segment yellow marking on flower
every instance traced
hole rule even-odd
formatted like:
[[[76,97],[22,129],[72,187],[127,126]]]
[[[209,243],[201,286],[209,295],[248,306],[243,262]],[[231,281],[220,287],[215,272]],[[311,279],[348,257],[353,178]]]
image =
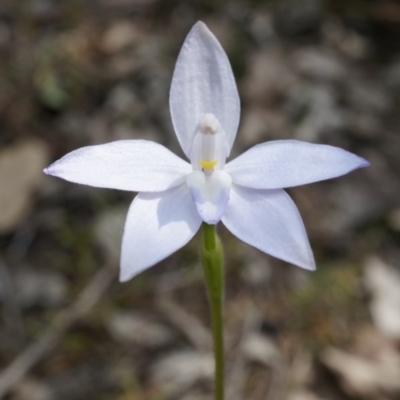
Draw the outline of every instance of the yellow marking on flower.
[[[201,167],[205,169],[205,170],[209,170],[213,169],[216,165],[217,164],[217,160],[213,160],[209,161],[201,160],[200,163]]]

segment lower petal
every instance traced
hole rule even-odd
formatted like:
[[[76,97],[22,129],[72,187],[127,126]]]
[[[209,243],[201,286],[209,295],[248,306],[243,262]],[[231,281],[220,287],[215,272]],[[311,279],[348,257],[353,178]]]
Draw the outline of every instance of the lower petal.
[[[203,221],[209,224],[215,224],[220,221],[225,211],[229,198],[232,181],[229,174],[218,169],[208,176],[202,171],[193,171],[187,178],[187,186],[188,186],[193,200],[196,206],[198,213]]]
[[[165,258],[188,243],[198,230],[202,222],[193,203],[187,186],[185,184],[160,193],[139,193],[132,203],[127,216],[122,244],[120,280],[126,281]]]
[[[231,194],[226,210],[222,218],[222,222],[233,234],[246,243],[253,246],[266,253],[283,260],[309,270],[315,270],[315,263],[303,222],[297,208],[285,191],[281,190],[259,190],[246,188],[236,185],[232,185]]]

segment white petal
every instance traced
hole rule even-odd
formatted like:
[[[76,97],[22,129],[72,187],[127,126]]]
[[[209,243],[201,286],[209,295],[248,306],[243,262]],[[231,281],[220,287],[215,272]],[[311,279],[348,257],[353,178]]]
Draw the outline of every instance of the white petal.
[[[133,191],[161,191],[178,185],[185,181],[185,177],[192,170],[189,164],[175,155],[163,146],[153,142],[141,140],[124,140],[101,145],[83,147],[68,154],[44,170],[45,174],[56,176],[72,182],[94,186]]]
[[[205,113],[212,113],[218,120],[226,134],[231,148],[236,135],[240,116],[240,103],[237,88],[231,67],[226,54],[218,41],[203,22],[197,22],[187,36],[180,52],[176,65],[172,81],[170,93],[170,105],[172,120],[178,139],[185,154],[190,158],[190,151],[195,134],[198,130],[200,121]]]
[[[215,224],[219,222],[226,208],[229,196],[232,181],[230,177],[226,172],[217,170],[213,172],[210,176],[205,175],[202,171],[193,171],[187,178],[187,186],[189,187],[192,198],[196,205],[197,210],[203,221],[209,224]]]
[[[233,182],[250,188],[265,189],[272,189],[296,186],[341,176],[355,169],[368,166],[369,162],[362,158],[342,149],[327,145],[321,145],[292,140],[282,140],[264,143],[253,147],[226,165],[225,170],[231,174]]]
[[[165,258],[188,243],[198,230],[201,224],[201,220],[193,203],[187,186],[184,184],[161,193],[139,193],[134,200],[129,210],[126,222],[122,244],[120,280],[126,281]]]
[[[222,219],[223,224],[236,236],[246,243],[253,246],[266,253],[283,260],[309,270],[315,270],[315,263],[303,222],[297,208],[289,196],[282,190],[258,190],[232,185],[230,199]]]

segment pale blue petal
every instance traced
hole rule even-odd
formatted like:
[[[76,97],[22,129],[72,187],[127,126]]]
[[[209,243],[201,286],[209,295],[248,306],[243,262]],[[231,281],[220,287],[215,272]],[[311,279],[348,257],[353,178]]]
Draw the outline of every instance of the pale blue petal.
[[[225,212],[222,218],[222,222],[233,234],[246,243],[257,248],[262,251],[275,257],[309,270],[315,270],[315,263],[303,222],[297,208],[285,191],[281,190],[259,190],[246,188],[233,184],[230,193],[230,198]]]
[[[186,162],[161,145],[150,141],[140,140],[123,140],[100,145],[84,147],[67,154],[44,170],[45,174],[56,176],[72,182],[93,186],[132,191],[161,191],[182,184],[185,180],[186,175],[191,172],[191,166]]]
[[[369,162],[362,158],[340,148],[327,145],[313,144],[305,142],[292,140],[281,140],[268,142],[253,147],[226,165],[225,170],[231,174],[233,182],[250,188],[263,189],[273,189],[291,187],[337,177],[348,173],[356,169],[369,166]]]
[[[178,58],[173,76],[170,93],[170,105],[172,120],[178,139],[185,154],[190,158],[190,151],[195,134],[198,130],[199,124],[205,113],[212,113],[218,120],[226,134],[230,149],[236,136],[240,115],[240,103],[237,88],[231,67],[226,54],[216,38],[203,22],[197,22],[190,31],[184,42]]]
[[[232,181],[229,175],[225,171],[216,170],[212,175],[208,176],[201,171],[193,171],[187,178],[187,186],[188,186],[193,200],[196,206],[198,212],[203,221],[209,224],[216,224],[221,220],[222,216],[225,211],[229,197]]]
[[[126,281],[162,260],[188,243],[198,230],[202,221],[197,212],[186,184],[184,184],[161,193],[139,193],[131,205],[126,221],[122,244],[120,280]]]

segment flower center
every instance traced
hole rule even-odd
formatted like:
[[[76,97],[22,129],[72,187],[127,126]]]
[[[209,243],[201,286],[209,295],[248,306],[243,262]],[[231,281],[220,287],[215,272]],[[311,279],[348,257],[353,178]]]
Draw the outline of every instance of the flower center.
[[[191,161],[193,169],[203,171],[206,176],[211,176],[215,170],[223,169],[228,152],[228,146],[224,131],[222,129],[216,117],[212,114],[205,114],[199,125],[199,129],[194,139],[191,154]]]
[[[225,161],[229,153],[229,145],[225,133],[216,117],[212,114],[205,114],[199,123],[198,130],[194,138],[190,155],[193,171],[186,177],[186,182],[198,212],[204,222],[211,224],[215,224],[221,219],[226,207],[232,182],[230,175],[224,171]]]
[[[203,170],[206,175],[211,175],[214,170],[214,167],[218,164],[218,160],[216,160],[216,136],[218,132],[218,122],[216,118],[211,114],[206,114],[201,122],[199,130],[201,135],[201,159],[199,163]]]

